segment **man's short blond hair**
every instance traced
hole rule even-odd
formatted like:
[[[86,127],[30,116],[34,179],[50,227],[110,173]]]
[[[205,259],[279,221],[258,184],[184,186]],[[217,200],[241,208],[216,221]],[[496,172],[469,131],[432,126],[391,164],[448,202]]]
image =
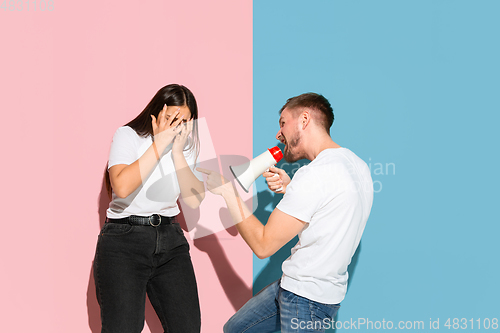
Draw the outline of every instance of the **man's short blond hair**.
[[[310,92],[311,93],[305,93],[288,99],[284,106],[280,109],[280,115],[285,108],[291,111],[300,110],[304,108],[308,108],[314,111],[313,116],[316,122],[321,125],[329,134],[329,132],[334,120],[333,110],[328,100],[322,95]]]

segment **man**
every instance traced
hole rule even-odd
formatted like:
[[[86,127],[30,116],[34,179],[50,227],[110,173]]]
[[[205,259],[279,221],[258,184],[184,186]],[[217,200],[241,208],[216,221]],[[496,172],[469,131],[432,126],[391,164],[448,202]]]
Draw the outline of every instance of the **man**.
[[[373,196],[373,185],[368,166],[350,150],[341,147],[331,139],[329,132],[334,119],[333,111],[327,99],[315,93],[307,93],[289,99],[280,111],[279,128],[276,138],[285,144],[284,153],[285,161],[292,162],[305,158],[312,162],[299,169],[291,180],[284,170],[273,168],[263,174],[271,191],[285,194],[264,225],[252,214],[238,195],[232,184],[215,172],[198,168],[207,175],[207,188],[214,194],[222,195],[242,237],[259,258],[269,257],[298,234],[299,239],[290,256],[282,265],[283,277],[265,288],[246,303],[224,326],[225,333],[256,332],[311,332],[324,331],[334,317],[347,290],[347,268],[358,245],[372,206]]]

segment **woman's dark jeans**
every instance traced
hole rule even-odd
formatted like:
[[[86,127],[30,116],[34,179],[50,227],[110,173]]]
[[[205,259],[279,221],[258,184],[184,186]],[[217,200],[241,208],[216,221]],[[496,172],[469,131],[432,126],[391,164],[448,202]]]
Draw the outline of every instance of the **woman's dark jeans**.
[[[164,331],[170,333],[200,333],[201,320],[197,288],[194,272],[189,252],[189,246],[179,224],[161,224],[159,227],[112,223],[105,223],[99,235],[94,263],[94,273],[97,296],[101,309],[102,332],[131,333],[140,333],[144,325],[146,292],[162,324]]]

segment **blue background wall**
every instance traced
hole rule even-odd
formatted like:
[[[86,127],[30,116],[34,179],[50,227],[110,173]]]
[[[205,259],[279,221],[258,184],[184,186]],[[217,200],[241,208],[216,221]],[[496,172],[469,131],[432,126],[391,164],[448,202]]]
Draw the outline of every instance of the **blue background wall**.
[[[479,317],[483,328],[485,318],[499,318],[499,225],[498,208],[500,183],[498,154],[500,110],[499,19],[500,1],[390,1],[386,0],[328,1],[272,1],[254,0],[254,156],[278,143],[274,138],[278,129],[278,111],[288,98],[309,91],[322,93],[334,106],[335,120],[331,133],[333,140],[352,150],[370,165],[376,193],[373,208],[360,246],[350,267],[351,275],[349,289],[338,315],[340,321],[363,318],[373,321],[392,321],[396,327],[399,321],[423,321],[425,331],[429,330],[429,321],[440,319],[440,330],[450,330],[445,325],[447,318],[467,318],[467,327],[460,321],[460,332],[471,331],[471,318],[476,329]],[[281,263],[289,254],[292,243],[268,260],[254,259],[254,294],[281,275]],[[264,179],[257,182],[259,204],[256,214],[265,221],[281,197],[267,191]],[[306,161],[294,165],[280,164],[291,173]]]

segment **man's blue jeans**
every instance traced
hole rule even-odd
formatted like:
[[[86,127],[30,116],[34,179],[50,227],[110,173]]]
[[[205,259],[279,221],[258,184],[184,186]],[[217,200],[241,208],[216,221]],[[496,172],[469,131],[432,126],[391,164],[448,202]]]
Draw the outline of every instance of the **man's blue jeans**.
[[[324,332],[325,328],[332,327],[333,323],[333,319],[340,305],[338,304],[325,304],[313,301],[290,292],[281,288],[279,280],[265,288],[246,303],[224,326],[224,333],[272,333],[281,330],[282,333],[295,333]]]

